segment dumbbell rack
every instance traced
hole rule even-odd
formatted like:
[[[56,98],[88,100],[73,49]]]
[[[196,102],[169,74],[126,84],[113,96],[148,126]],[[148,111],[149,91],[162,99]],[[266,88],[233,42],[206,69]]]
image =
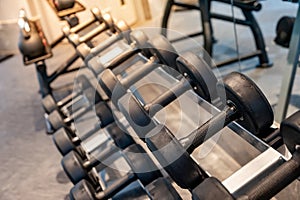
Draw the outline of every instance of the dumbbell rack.
[[[256,178],[263,178],[259,176],[264,170],[274,170],[274,166],[278,166],[287,160],[282,154],[270,147],[261,140],[241,127],[236,123],[232,123],[216,135],[208,140],[195,151],[191,156],[208,174],[219,178],[228,190],[232,193],[238,193],[255,183]],[[168,107],[157,113],[155,120],[158,124],[164,121],[164,116],[171,116],[180,111],[183,112],[181,118],[184,121],[173,120],[166,122],[166,126],[171,130],[179,129],[177,136],[179,138],[183,137],[192,131],[196,127],[198,123],[203,123],[211,117],[211,113],[218,113],[219,111],[213,106],[199,97],[191,90],[178,99],[182,106],[187,105],[184,110],[179,108],[175,103],[170,104]],[[177,80],[166,73],[163,69],[159,68],[144,78],[135,85],[136,88],[140,88],[143,84],[152,83],[160,84],[167,88],[174,84]],[[141,144],[148,151],[149,155],[153,154],[147,148],[147,146],[141,141],[120,112],[115,112],[118,119],[122,119],[122,126],[135,138],[137,143]],[[159,94],[157,87],[150,84],[143,88],[149,93],[153,92]],[[152,98],[144,95],[140,95],[144,97],[140,101],[146,101]],[[200,118],[194,117],[195,113],[201,113]],[[179,123],[182,127],[178,127]],[[99,138],[99,141],[104,140]],[[155,162],[159,165],[158,161]],[[155,161],[156,159],[152,156]]]

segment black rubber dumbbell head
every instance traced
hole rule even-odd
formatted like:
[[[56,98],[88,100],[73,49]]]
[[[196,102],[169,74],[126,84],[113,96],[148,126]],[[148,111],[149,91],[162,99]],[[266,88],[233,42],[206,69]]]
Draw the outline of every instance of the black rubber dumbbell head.
[[[178,57],[178,53],[177,52],[173,46],[169,41],[168,39],[161,35],[157,35],[149,40],[149,45],[148,43],[149,50],[153,55],[157,56],[160,61],[164,64],[171,68],[176,69],[176,58]]]
[[[65,130],[66,129],[61,129],[61,130],[55,133],[52,138],[55,145],[61,154],[62,155],[64,156],[65,155],[71,151],[75,149],[75,146],[71,139]]]
[[[299,147],[300,143],[300,111],[298,111],[283,121],[282,122],[280,127],[280,131],[283,137],[284,142],[291,153],[295,152],[296,146],[298,145]]]
[[[77,183],[84,178],[88,176],[88,172],[84,169],[83,164],[84,162],[80,155],[74,151],[70,151],[67,155],[64,156],[61,162],[61,164],[65,172],[73,184],[75,184]]]
[[[265,131],[272,125],[274,120],[274,116],[272,108],[268,101],[262,92],[258,87],[251,79],[246,76],[238,72],[234,72],[224,77],[223,82],[219,81],[216,88],[223,91],[225,86],[226,98],[227,99],[223,99],[224,103],[228,103],[228,100],[232,102],[235,106],[241,117],[237,122],[249,131],[255,134],[263,133]]]
[[[96,114],[100,121],[100,125],[101,127],[105,127],[115,121],[113,114],[111,109],[107,103],[103,101],[104,102],[100,102],[95,105],[95,110]]]
[[[79,182],[71,189],[69,197],[70,197],[70,200],[93,200],[95,199],[94,195],[95,193],[95,189],[93,187],[87,180],[84,179]]]
[[[50,124],[54,131],[59,129],[65,126],[64,121],[64,120],[61,116],[59,112],[56,110],[55,110],[49,114],[48,119]]]
[[[45,96],[42,100],[42,105],[46,113],[51,113],[53,111],[57,109],[57,105],[52,95],[49,94]]]
[[[137,144],[133,144],[124,150],[125,158],[133,171],[134,171],[139,180],[145,185],[149,184],[150,183],[157,178],[162,176],[162,175],[152,160],[147,154],[145,150],[139,145]]]
[[[209,102],[217,98],[218,94],[217,95],[216,87],[217,79],[211,69],[203,59],[201,59],[191,52],[186,52],[186,53],[177,58],[177,67],[179,71],[189,82],[191,86],[198,95]]]

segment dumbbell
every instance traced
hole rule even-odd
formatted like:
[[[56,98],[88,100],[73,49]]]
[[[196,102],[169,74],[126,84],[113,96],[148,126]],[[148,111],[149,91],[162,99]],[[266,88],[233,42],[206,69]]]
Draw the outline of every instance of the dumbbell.
[[[216,199],[216,196],[211,194],[211,192],[220,195],[224,200],[225,198],[229,200],[237,199],[258,200],[265,200],[270,199],[295,180],[300,176],[300,150],[299,146],[300,142],[300,111],[298,111],[286,119],[282,121],[280,128],[280,132],[283,137],[284,142],[289,150],[292,154],[291,159],[284,163],[274,170],[266,175],[263,179],[259,179],[253,186],[247,189],[244,193],[237,196],[229,192],[220,181],[215,178],[211,178],[206,180],[196,188],[193,191],[193,199],[198,200],[202,199],[211,200]]]
[[[102,108],[104,103],[105,103],[103,99],[100,96],[93,88],[85,89],[90,91],[84,93],[89,94],[94,94],[94,96],[99,96],[93,100],[93,96],[89,97],[92,99],[86,100],[86,105],[82,106],[75,110],[72,110],[72,113],[66,116],[62,115],[58,110],[55,110],[49,114],[47,119],[53,131],[55,131],[61,128],[65,127],[65,128],[69,126],[74,120],[78,119],[94,108],[98,106]],[[105,120],[112,120],[108,116],[103,119]],[[102,121],[101,120],[101,124],[107,122]],[[104,116],[100,113],[99,114],[100,116]]]
[[[50,113],[56,110],[62,109],[63,107],[68,105],[70,103],[74,103],[76,98],[79,98],[78,102],[84,93],[84,89],[85,90],[89,88],[93,88],[93,87],[88,79],[85,75],[79,75],[75,80],[75,85],[79,87],[76,90],[76,91],[65,97],[59,101],[56,102],[52,95],[48,95],[43,98],[42,101],[42,105],[46,113]]]
[[[141,133],[140,137],[144,139],[144,134],[149,132],[153,128],[152,123],[150,123],[152,117],[159,111],[175,100],[180,96],[189,90],[193,89],[196,93],[204,99],[210,102],[218,97],[217,93],[216,88],[217,79],[211,70],[202,59],[199,58],[191,52],[187,52],[176,60],[182,63],[181,65],[177,65],[178,69],[183,76],[179,82],[175,83],[175,85],[167,91],[160,95],[149,103],[145,105],[141,105],[140,101],[133,95],[129,92],[123,99],[124,104],[120,103],[119,106],[120,109],[129,121],[132,127],[137,133]]]
[[[29,59],[29,60],[40,57],[46,54],[47,54],[46,49],[46,47],[47,43],[45,38],[41,37],[41,36],[34,22],[30,21],[26,16],[26,13],[24,9],[21,9],[19,12],[18,24],[20,29],[20,32],[18,46],[20,51],[23,55],[25,57]]]
[[[144,32],[140,30],[135,30],[131,32],[128,31],[115,34],[108,39],[91,49],[84,43],[78,46],[77,51],[81,56],[84,60],[85,63],[88,67],[96,76],[100,74],[105,68],[111,69],[115,68],[133,56],[141,52],[147,57],[149,54],[147,51],[147,47],[145,46],[148,40],[148,38]],[[114,58],[111,58],[117,50],[120,51],[120,46],[125,49],[121,52],[118,52]],[[107,48],[115,44],[115,48],[110,49]],[[129,46],[127,43],[130,41]],[[127,37],[128,39],[123,40]],[[106,51],[104,50],[109,49]]]
[[[90,19],[77,25],[73,27],[65,26],[62,29],[62,31],[64,35],[64,37],[66,37],[71,34],[75,34],[90,26],[91,25],[96,22],[102,23],[103,21],[102,13],[101,12],[99,8],[95,7],[91,9],[91,12],[93,16],[94,17]]]
[[[74,185],[81,180],[88,177],[88,172],[94,167],[100,164],[110,156],[116,152],[122,150],[135,143],[132,137],[120,129],[116,123],[112,123],[98,133],[96,134],[100,134],[103,138],[105,134],[107,138],[105,142],[101,142],[98,146],[88,152],[84,148],[83,144],[80,149],[80,153],[77,151],[71,151],[63,157],[61,163],[65,172]],[[94,156],[92,152],[99,151],[100,148],[101,152]]]
[[[187,136],[178,140],[168,128],[161,125],[158,126],[148,133],[145,137],[145,141],[150,150],[154,153],[155,157],[159,160],[171,177],[176,181],[178,185],[184,188],[192,189],[200,183],[203,179],[203,174],[199,173],[199,169],[195,163],[194,167],[189,155],[196,148],[203,143],[205,138],[211,137],[232,121],[239,121],[247,129],[251,131],[255,134],[258,134],[262,132],[272,125],[273,121],[273,113],[271,107],[263,94],[255,84],[254,82],[244,75],[237,72],[234,72],[224,77],[223,84],[220,80],[217,84],[217,90],[221,90],[222,93],[225,88],[227,99],[223,101],[227,103],[224,109],[218,114],[213,117]],[[175,154],[171,156],[171,152],[177,152],[178,159],[174,160],[172,159],[177,158]],[[184,169],[189,165],[190,169]],[[192,163],[183,165],[182,163]],[[195,174],[201,174],[196,177]],[[168,151],[165,150],[167,146]],[[178,173],[180,170],[180,176]],[[180,64],[178,67],[181,68]]]
[[[115,182],[103,190],[99,187],[95,189],[88,181],[82,180],[73,187],[70,192],[70,199],[78,200],[81,199],[108,199],[112,197],[131,183],[138,180],[144,185],[148,185],[148,184],[162,176],[162,175],[146,152],[141,146],[137,144],[133,144],[122,151],[122,154],[131,168],[132,171],[128,173],[120,178]]]
[[[106,40],[101,43],[95,47],[94,48],[90,48],[87,44],[83,43],[77,46],[76,50],[78,54],[85,62],[87,64],[89,60],[96,56],[105,49],[107,48],[118,41],[121,40],[125,39],[126,40],[129,42],[130,40],[128,36],[131,31],[129,26],[127,25],[125,21],[121,20],[120,20],[115,23],[114,31],[110,37]]]
[[[125,94],[127,89],[136,82],[155,69],[162,66],[157,63],[161,62],[173,68],[174,68],[175,64],[174,63],[177,56],[176,50],[174,48],[165,37],[160,35],[151,39],[149,43],[149,49],[154,56],[150,58],[148,62],[143,65],[139,68],[135,70],[126,77],[119,80],[113,72],[109,69],[104,70],[98,77],[99,84],[106,94],[111,99],[114,104],[116,104],[118,99]],[[112,97],[114,93],[114,97]]]
[[[53,2],[57,11],[61,11],[67,9],[73,8],[75,3],[75,0],[53,0]]]
[[[182,200],[182,199],[178,193],[169,181],[164,178],[160,177],[149,184],[144,188],[146,191],[147,195],[150,199],[157,200]],[[83,180],[80,185],[77,186],[76,190],[80,190],[84,192],[81,194],[77,193],[77,192],[70,195],[70,199],[73,200],[95,200],[100,199],[93,195],[96,193],[97,189],[93,188],[90,183],[85,180]],[[129,198],[133,198],[132,196],[136,191],[135,187],[134,189],[129,190],[130,194]],[[121,194],[116,194],[116,199],[123,199],[125,195]],[[92,193],[85,193],[88,191],[92,191]]]
[[[59,151],[63,156],[70,152],[72,150],[77,150],[78,152],[82,152],[82,150],[78,149],[81,142],[85,140],[94,134],[102,128],[103,128],[114,122],[114,117],[111,110],[109,106],[106,102],[100,102],[95,105],[95,113],[96,115],[99,119],[100,123],[94,128],[83,134],[77,134],[79,133],[75,130],[71,130],[70,128],[64,128],[54,133],[52,138],[55,145]]]
[[[106,30],[110,30],[109,29],[113,30],[114,28],[114,23],[112,17],[109,13],[104,13],[102,16],[103,20],[102,20],[103,22],[95,28],[86,34],[82,36],[80,36],[77,34],[73,33],[69,34],[67,38],[68,38],[69,42],[76,48],[79,44],[88,42],[89,41],[98,35]]]
[[[78,119],[89,111],[95,107],[95,108],[99,107],[102,108],[105,101],[104,101],[100,95],[92,85],[89,85],[91,86],[83,90],[83,93],[79,92],[80,93],[75,93],[75,101],[74,105],[70,100],[69,110],[67,107],[65,114],[61,112],[62,108],[53,111],[47,116],[47,120],[53,131],[55,131],[63,127],[68,127],[74,120]],[[108,115],[107,118],[103,119],[103,121],[111,120]],[[97,115],[101,116],[101,114],[97,113]],[[101,111],[101,109],[96,109],[97,112],[97,110]],[[75,105],[75,104],[79,104],[80,105]],[[88,83],[83,83],[86,84]],[[105,123],[107,122],[102,122]]]

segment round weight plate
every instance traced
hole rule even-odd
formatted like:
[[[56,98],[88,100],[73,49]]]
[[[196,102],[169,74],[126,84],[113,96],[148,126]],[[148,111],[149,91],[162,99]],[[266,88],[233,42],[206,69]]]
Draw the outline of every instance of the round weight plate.
[[[153,55],[157,56],[160,61],[164,64],[172,68],[177,69],[176,63],[176,59],[178,56],[177,52],[170,42],[169,43],[168,39],[161,35],[159,35],[151,39],[150,40],[149,42],[150,46],[150,51],[151,51]]]
[[[125,149],[126,148],[130,145],[135,143],[132,137],[125,132],[121,130],[117,124],[115,123],[112,124],[106,127],[106,129],[109,134],[114,141],[115,145],[121,149]]]
[[[111,110],[109,106],[106,102],[102,101],[104,102],[100,102],[95,105],[95,110],[96,114],[99,119],[101,123],[101,128],[103,128],[112,123],[113,121],[114,123],[114,117]]]
[[[63,156],[65,155],[75,148],[75,146],[72,141],[70,137],[64,129],[61,129],[61,131],[55,133],[52,138],[55,145],[59,151]]]
[[[226,76],[223,80],[223,84],[218,81],[217,88],[222,90],[224,86],[226,93],[226,98],[234,103],[238,111],[242,117],[237,122],[245,128],[254,134],[258,134],[263,132],[269,128],[273,123],[274,119],[274,115],[271,106],[266,98],[262,92],[254,82],[246,76],[242,74],[237,72],[233,72]]]
[[[118,82],[117,78],[111,70],[107,69],[106,69],[97,77],[99,77],[98,80],[101,87],[109,98],[113,97],[112,96],[112,94]]]
[[[53,96],[49,94],[43,98],[42,101],[42,105],[46,113],[50,113],[55,110],[57,109],[57,105],[53,97],[51,97]]]
[[[205,61],[194,54],[190,52],[188,52],[184,54],[177,58],[177,66],[179,71],[183,76],[189,80],[192,87],[196,93],[204,99],[210,102],[218,97],[216,88],[217,80],[217,79],[214,74],[210,68],[205,62]]]
[[[145,140],[148,147],[153,153],[153,154],[157,159],[161,165],[167,172],[174,181],[181,187],[187,189],[192,189],[204,180],[204,176],[199,166],[194,161],[187,152],[173,135],[167,128],[162,125],[158,125],[155,129],[148,133]]]
[[[300,111],[298,111],[283,121],[282,122],[280,126],[280,131],[283,138],[283,140],[290,152],[293,153],[295,152],[296,145],[300,145]]]
[[[131,97],[129,101],[129,114],[132,121],[139,126],[147,126],[149,124],[151,119],[150,118],[149,114],[147,113],[143,107],[133,95],[131,95]]]
[[[94,197],[95,190],[91,184],[87,181],[86,180],[82,180],[79,182],[71,189],[70,194],[70,200],[92,200],[96,199]]]
[[[50,124],[53,129],[53,130],[57,130],[63,127],[64,127],[65,124],[64,123],[63,119],[57,110],[55,110],[49,114],[48,119]]]
[[[139,30],[135,30],[130,33],[130,38],[132,42],[135,42],[137,47],[140,48],[144,48],[147,43],[147,42],[149,39],[145,33],[143,32],[145,31]]]
[[[162,175],[152,160],[147,154],[145,150],[138,144],[133,144],[127,148],[123,151],[125,156],[124,156],[133,171],[137,176],[140,181],[145,185],[146,185],[150,183],[157,178],[162,176]]]
[[[74,151],[70,151],[67,155],[64,156],[61,162],[61,164],[65,172],[73,184],[75,184],[79,182],[81,180],[87,177],[88,175],[86,171],[83,167],[83,162],[84,162],[80,156]]]

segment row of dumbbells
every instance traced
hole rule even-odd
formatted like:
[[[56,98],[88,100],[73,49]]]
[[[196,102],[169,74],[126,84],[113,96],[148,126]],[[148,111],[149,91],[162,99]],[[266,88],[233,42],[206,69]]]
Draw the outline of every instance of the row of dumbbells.
[[[265,131],[271,126],[273,119],[270,107],[265,98],[254,83],[244,76],[237,73],[233,73],[224,79],[224,84],[228,99],[230,102],[224,112],[213,118],[205,125],[199,127],[195,133],[191,134],[192,139],[192,143],[184,143],[189,145],[187,151],[190,153],[200,144],[202,143],[207,130],[213,123],[219,123],[213,121],[219,119],[221,115],[225,113],[226,123],[243,118],[243,123],[248,129],[253,131],[258,134]],[[145,133],[149,133],[154,127],[149,126],[151,119],[148,112],[152,105],[159,105],[163,107],[173,101],[177,96],[170,96],[169,92],[160,96],[152,102],[145,106],[141,106],[135,96],[127,92],[128,84],[121,81],[124,79],[118,80],[110,69],[107,69],[99,75],[99,82],[108,97],[112,97],[114,90],[117,90],[114,104],[117,105],[120,99],[132,98],[133,105],[134,109],[129,110],[123,110],[122,113],[127,113],[127,119],[134,121],[129,124],[133,127],[139,126],[136,130],[141,136],[141,138],[146,138]],[[198,68],[200,66],[205,68],[199,71],[205,71],[209,74],[209,70],[203,62],[193,54],[188,53],[176,59],[179,72],[185,75],[185,79],[174,86],[174,89],[171,89],[172,93],[179,95],[191,88],[185,86],[183,81],[188,81],[192,86],[197,85],[197,90],[202,90],[199,94],[203,97],[211,97],[210,93],[205,93],[202,87],[206,85],[205,80],[202,84],[198,81],[204,78],[198,73],[198,79],[194,78],[195,74],[193,73],[192,67]],[[77,172],[79,171],[84,172],[79,179],[88,177],[87,171],[99,164],[101,159],[92,157],[92,160],[87,160],[83,161],[81,156],[80,160],[77,155],[73,152],[65,157],[63,161],[63,166],[73,181],[78,177],[73,177],[70,171]],[[153,145],[152,149],[160,149],[156,146],[161,146],[160,142],[169,137],[167,144],[175,138],[165,126],[165,130],[160,134],[158,134],[159,139],[155,138],[148,141],[148,146]],[[137,81],[136,77],[142,78],[144,74],[147,74],[151,71],[147,71],[147,63],[144,68],[138,72],[128,75],[125,80],[132,83]],[[178,184],[185,188],[192,188],[191,181],[198,176],[194,176],[187,180],[179,180]],[[252,85],[253,91],[245,91],[242,97],[237,94],[242,87],[246,88]],[[72,162],[71,170],[69,170],[64,161],[69,159],[70,155]],[[169,174],[173,174],[176,180],[176,171],[171,169]],[[74,166],[79,166],[84,168],[74,170]],[[119,148],[125,148],[116,144],[120,141],[113,141]],[[117,149],[110,149],[108,155],[115,151]],[[140,131],[141,123],[146,125]],[[211,81],[217,78],[207,78]],[[152,64],[151,70],[156,67]],[[127,135],[123,131],[122,135]],[[185,166],[180,161],[180,165]],[[116,88],[119,84],[120,89]],[[193,137],[201,139],[196,140]],[[137,113],[129,113],[133,111]],[[255,115],[255,119],[251,118]],[[129,140],[127,138],[122,141]],[[184,179],[188,178],[184,175]],[[161,58],[164,55],[160,54]],[[77,140],[78,136],[74,138]],[[106,158],[107,154],[103,156]],[[213,76],[211,71],[210,75]],[[169,133],[168,137],[165,136]],[[246,108],[250,105],[250,108]],[[100,114],[106,112],[100,112]],[[173,162],[171,165],[175,165]],[[120,57],[120,59],[125,59]],[[195,63],[190,63],[192,61]],[[55,139],[57,145],[57,140]]]
[[[222,80],[217,80],[212,71],[201,58],[189,52],[179,56],[173,46],[163,36],[157,36],[149,40],[144,32],[138,31],[114,32],[96,46],[92,47],[87,44],[94,32],[100,33],[108,29],[107,25],[101,32],[92,31],[81,37],[73,33],[67,37],[76,48],[78,57],[80,56],[97,80],[102,92],[98,91],[86,76],[79,76],[76,80],[79,84],[76,92],[58,101],[51,95],[46,96],[43,101],[49,124],[54,131],[59,130],[53,136],[54,142],[64,157],[62,161],[63,168],[70,179],[75,185],[70,194],[71,199],[94,199],[125,198],[126,194],[124,188],[137,181],[142,185],[146,195],[154,199],[177,199],[181,198],[170,182],[174,182],[180,187],[192,191],[193,198],[206,199],[225,197],[233,199],[238,197],[229,193],[216,178],[209,177],[192,158],[190,154],[207,139],[208,131],[211,137],[232,121],[236,121],[249,131],[261,138],[265,137],[273,122],[273,115],[271,107],[261,91],[248,77],[239,73],[231,73]],[[154,118],[155,114],[187,92],[191,90],[203,99],[216,105],[221,111],[183,139],[178,139],[174,133]],[[255,188],[249,191],[249,199],[269,198],[274,195],[290,182],[299,176],[299,157],[297,151],[299,127],[297,114],[283,122],[280,131],[291,152],[295,152],[294,157],[268,176],[262,188]],[[152,101],[144,103],[143,98],[144,94],[134,88],[135,84],[156,70],[173,77],[174,83],[166,92],[151,94]],[[123,160],[131,169],[111,184],[103,186],[99,173],[119,159]],[[100,120],[97,125],[84,133],[79,133],[74,125],[76,120],[82,118],[92,110]],[[139,138],[133,137],[126,132],[126,124],[132,128]],[[152,152],[160,167],[152,159],[147,150]],[[121,117],[116,115],[113,110],[121,113]],[[285,184],[277,184],[278,180],[282,180]],[[118,49],[118,54],[110,56]],[[146,144],[147,149],[138,143]]]

